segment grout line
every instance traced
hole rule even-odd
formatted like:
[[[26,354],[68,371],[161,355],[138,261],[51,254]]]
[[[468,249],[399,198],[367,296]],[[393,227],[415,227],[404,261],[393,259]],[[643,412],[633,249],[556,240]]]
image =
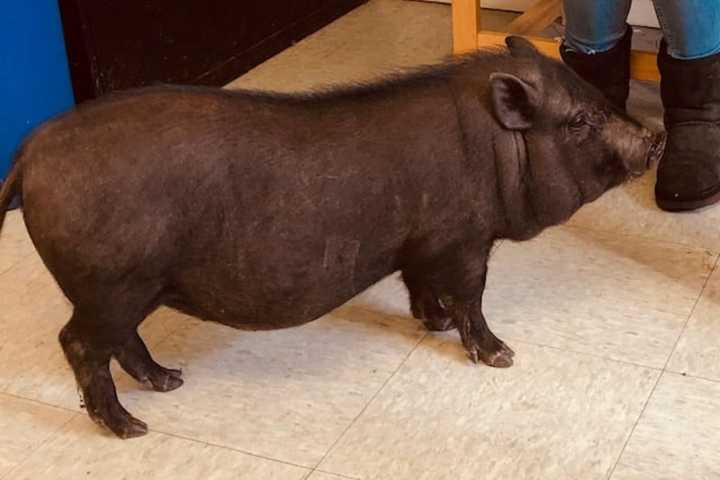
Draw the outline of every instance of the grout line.
[[[392,373],[371,397],[365,405],[353,419],[327,450],[321,459],[317,463],[313,469],[313,472],[318,471],[322,472],[318,468],[329,455],[347,433],[355,424],[357,421],[365,412],[373,402],[406,363],[410,356],[415,352],[418,347],[428,336],[428,332],[425,332],[410,350]]]
[[[215,448],[227,450],[272,462],[279,463],[303,469],[304,470],[308,470],[312,473],[312,467],[295,463],[264,455],[255,453],[230,446],[216,443],[165,431],[149,428],[149,432],[196,443]]]
[[[32,398],[26,397],[8,392],[2,391],[0,393],[0,397],[3,396],[19,400],[27,401],[32,403],[46,407],[52,408],[76,414],[80,414],[85,410],[81,410],[81,411],[50,403]]]
[[[232,451],[254,457],[278,463],[282,463],[288,465],[308,470],[312,473],[312,468],[306,465],[302,465],[275,458],[262,455],[225,445],[217,444],[199,439],[156,429],[150,428],[149,432],[176,438],[213,447]],[[73,414],[68,421],[64,423],[62,427],[64,427],[73,420],[81,416],[86,417],[86,420],[90,421],[85,410],[79,411],[47,403],[42,401],[5,392],[0,392],[0,397],[4,396],[18,400],[26,401],[46,407],[52,408]],[[6,477],[0,476],[0,480],[2,480]]]
[[[665,370],[663,373],[680,377],[695,379],[704,381],[712,383],[720,384],[720,379],[706,377],[687,373],[679,372],[671,370]]]
[[[663,375],[663,371],[659,371],[655,382],[643,405],[641,410],[632,427],[617,457],[606,478],[607,480],[611,480],[612,477],[628,445],[630,440],[633,435],[649,404],[650,400],[653,396],[658,385]]]
[[[225,445],[217,444],[199,439],[152,428],[149,428],[149,432],[163,435],[222,449],[228,450],[258,458],[288,465],[312,471],[312,467],[306,465],[302,465],[275,458],[262,455]],[[35,399],[25,397],[5,392],[0,392],[0,397],[4,396],[18,400],[26,401],[46,407],[52,408],[73,414],[70,420],[63,425],[64,426],[71,421],[80,416],[86,417],[86,420],[90,421],[89,417],[84,409],[80,411],[61,406],[55,405]],[[5,479],[1,475],[0,480]],[[106,429],[102,431],[108,432]]]
[[[611,479],[635,431],[647,408],[652,397],[653,397],[659,383],[665,373],[673,373],[668,372],[667,367],[686,329],[688,324],[694,313],[700,301],[713,274],[716,270],[720,261],[720,256],[716,256],[713,267],[706,278],[693,306],[669,354],[663,367],[634,424],[630,431],[616,460],[607,477],[607,480]]]
[[[339,478],[350,480],[362,480],[358,478],[346,475],[318,469],[314,469],[312,473],[316,472],[330,475],[335,476]]]
[[[703,296],[712,276],[716,271],[720,262],[720,256],[716,256],[713,266],[705,280],[698,296],[681,330],[678,335],[669,355],[663,367],[663,372],[667,371],[667,368],[673,356],[682,337],[687,329],[689,322],[693,316],[698,305]]]

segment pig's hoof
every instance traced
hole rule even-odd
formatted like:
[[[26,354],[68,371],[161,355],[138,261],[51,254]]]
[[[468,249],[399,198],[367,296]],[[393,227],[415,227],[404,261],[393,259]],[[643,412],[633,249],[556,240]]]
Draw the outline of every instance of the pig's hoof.
[[[183,385],[182,375],[182,371],[177,369],[167,369],[163,367],[158,367],[148,378],[148,379],[153,389],[158,392],[168,392],[176,389]]]
[[[478,363],[481,361],[490,366],[498,368],[507,368],[513,365],[513,358],[515,354],[513,350],[508,347],[504,342],[497,340],[497,348],[490,351],[481,349],[480,347],[476,345],[471,348],[469,352],[469,356],[474,363]]]
[[[454,323],[451,318],[447,317],[443,317],[441,318],[436,318],[424,319],[423,323],[429,331],[447,331],[452,329],[455,327]]]
[[[97,415],[89,414],[92,420],[99,425],[108,429],[118,437],[122,439],[127,439],[139,437],[147,434],[148,430],[147,424],[131,415],[120,406],[121,410],[110,417],[106,419]]]
[[[501,350],[509,355],[511,358],[515,356],[515,352],[508,346],[503,342],[499,340],[498,340],[501,346]]]
[[[142,421],[131,416],[127,424],[118,429],[113,431],[119,438],[124,439],[128,439],[140,437],[148,433],[148,426]]]
[[[500,351],[482,355],[481,358],[484,363],[490,366],[498,368],[507,368],[513,365],[513,356],[505,352]]]

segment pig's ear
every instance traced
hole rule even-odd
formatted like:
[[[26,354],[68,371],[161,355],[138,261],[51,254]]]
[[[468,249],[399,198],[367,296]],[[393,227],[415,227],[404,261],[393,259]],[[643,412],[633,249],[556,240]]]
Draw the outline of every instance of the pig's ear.
[[[518,58],[530,58],[538,56],[540,54],[536,47],[528,40],[520,36],[509,36],[504,40],[512,56]]]
[[[504,73],[491,73],[490,78],[490,94],[494,113],[497,119],[505,128],[513,130],[525,130],[531,127],[537,110],[539,106],[539,94],[534,86],[513,75]]]

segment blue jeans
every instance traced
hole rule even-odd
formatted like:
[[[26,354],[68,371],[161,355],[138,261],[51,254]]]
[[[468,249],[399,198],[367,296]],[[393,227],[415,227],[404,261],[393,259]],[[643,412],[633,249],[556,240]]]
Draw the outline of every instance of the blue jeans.
[[[706,57],[720,52],[720,0],[653,0],[656,13],[668,46],[668,54],[674,58],[686,60]],[[624,36],[627,27],[626,22],[632,0],[564,0],[566,32],[564,42],[568,48],[587,54],[599,53],[611,49]]]

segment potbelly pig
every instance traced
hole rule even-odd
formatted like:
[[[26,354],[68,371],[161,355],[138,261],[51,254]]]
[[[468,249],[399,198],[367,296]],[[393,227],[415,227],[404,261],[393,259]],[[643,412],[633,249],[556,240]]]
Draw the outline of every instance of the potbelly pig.
[[[145,434],[148,426],[121,407],[109,369],[111,357],[133,378],[165,392],[181,386],[181,371],[165,368],[154,361],[136,329],[160,305],[243,330],[277,329],[298,326],[322,316],[390,274],[399,271],[408,289],[412,313],[433,330],[456,328],[470,358],[498,368],[512,365],[513,351],[490,331],[481,307],[489,252],[495,239],[524,240],[568,219],[578,208],[632,176],[641,174],[663,151],[663,134],[654,134],[620,112],[563,64],[541,55],[528,41],[510,36],[506,48],[477,52],[370,82],[299,94],[228,90],[206,87],[157,86],[117,93],[87,103],[42,125],[23,144],[0,194],[1,216],[15,193],[21,198],[26,226],[40,257],[73,307],[72,319],[60,330],[59,341],[74,374],[90,418],[124,439]]]

